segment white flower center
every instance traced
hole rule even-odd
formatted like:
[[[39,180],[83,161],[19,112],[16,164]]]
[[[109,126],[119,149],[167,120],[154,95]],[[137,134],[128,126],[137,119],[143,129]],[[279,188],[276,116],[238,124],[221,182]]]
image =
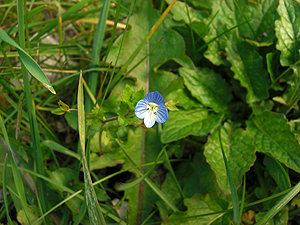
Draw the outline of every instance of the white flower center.
[[[156,116],[158,109],[158,107],[159,105],[155,103],[151,102],[150,102],[146,104],[148,105],[147,106],[146,110],[149,112],[151,112],[155,114]]]

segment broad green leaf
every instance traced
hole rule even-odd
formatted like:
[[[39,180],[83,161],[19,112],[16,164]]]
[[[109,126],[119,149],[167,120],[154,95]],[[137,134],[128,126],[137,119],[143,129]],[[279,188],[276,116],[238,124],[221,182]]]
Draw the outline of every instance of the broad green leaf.
[[[84,175],[84,182],[85,188],[86,202],[88,210],[90,222],[93,224],[97,224],[102,225],[106,224],[101,211],[93,185],[91,179],[85,154],[85,137],[86,139],[85,130],[85,122],[84,103],[82,79],[82,74],[80,74],[78,89],[77,103],[78,105],[78,122],[79,136],[82,158],[83,169]]]
[[[221,76],[213,71],[207,68],[203,68],[191,69],[184,67],[179,68],[179,73],[184,79],[184,84],[195,98],[205,106],[210,107],[217,112],[229,113],[228,110],[228,104],[233,97],[231,92],[231,88]]]
[[[255,148],[253,144],[253,139],[247,135],[245,131],[241,129],[236,127],[234,124],[226,122],[221,130],[221,135],[223,148],[227,159],[229,171],[236,187],[240,186],[242,181],[242,177],[245,172],[248,171],[253,164],[255,160]],[[223,158],[220,144],[219,135],[219,130],[217,129],[212,132],[212,133],[205,145],[204,155],[205,155],[207,161],[210,165],[212,169],[215,173],[218,183],[220,187],[225,194],[230,194],[231,192]]]
[[[9,36],[4,30],[0,28],[0,39],[5,42],[15,47],[17,50],[21,60],[29,72],[39,81],[51,92],[54,94],[56,94],[56,93],[50,82],[40,67],[32,57],[26,52],[12,39]]]
[[[165,90],[161,93],[164,97],[165,95],[165,102],[167,102],[171,100],[177,101],[179,102],[175,105],[177,106],[180,106],[186,109],[187,110],[191,109],[192,107],[197,108],[202,107],[202,106],[196,99],[192,97],[184,86],[183,79],[180,75],[177,79],[173,80]]]
[[[221,20],[217,17],[218,18],[211,18],[212,22],[210,23],[208,27],[208,31],[204,39],[208,47],[204,54],[204,57],[211,61],[214,64],[218,66],[222,64],[227,66],[230,65],[227,59],[226,58],[226,54],[225,49],[227,45],[227,42],[230,37],[230,33],[226,27]],[[218,16],[219,11],[216,11],[214,15]]]
[[[280,17],[275,23],[275,27],[276,35],[278,40],[276,46],[277,49],[281,51],[280,60],[282,66],[289,66],[295,63],[299,60],[300,38],[300,6],[299,2],[287,0],[280,0],[277,10]]]
[[[173,15],[173,19],[177,21],[182,21],[187,24],[190,24],[190,22],[198,21],[199,22],[201,21],[208,16],[208,13],[206,11],[200,10],[196,10],[188,5],[188,3],[186,6],[185,2],[177,1],[172,8],[171,11]],[[173,0],[167,0],[166,2],[169,4],[171,4]],[[189,12],[187,10],[188,8]],[[189,18],[190,16],[190,20]]]
[[[226,49],[228,55],[227,59],[231,62],[231,69],[234,73],[234,78],[240,81],[242,86],[246,88],[248,93],[246,97],[247,102],[250,103],[263,100],[268,98],[269,80],[267,76],[267,71],[263,67],[262,57],[258,54],[254,47],[248,43],[244,41],[235,34],[232,34],[231,38]]]
[[[213,195],[208,194],[204,196],[196,193],[193,197],[185,199],[184,202],[185,205],[188,209],[184,212],[175,212],[169,217],[168,221],[168,225],[209,225],[216,221],[219,218],[225,214],[223,211],[227,209],[229,203],[224,200],[218,198]]]
[[[186,89],[182,88],[181,89],[177,89],[170,93],[165,99],[166,102],[174,100],[178,101],[176,104],[176,106],[180,106],[187,110],[191,109],[192,108],[196,108],[203,107],[198,101],[191,96],[190,95]]]
[[[73,180],[76,176],[77,174],[75,171],[68,168],[60,168],[58,169],[50,172],[50,177],[56,182],[62,184],[60,185],[68,186],[69,182]],[[57,186],[50,183],[49,185],[52,189],[57,190],[61,192],[65,192],[63,191],[65,190]]]
[[[277,17],[276,9],[278,5],[278,0],[268,1],[270,0],[259,0],[255,1],[241,0],[237,1],[229,0],[218,0],[213,2],[212,13],[214,16],[214,12],[219,11],[220,22],[221,21],[226,24],[227,28],[230,28],[238,25],[237,32],[240,37],[244,37],[252,41],[257,45],[268,45],[272,44],[275,39],[274,24]]]
[[[176,112],[169,112],[169,116],[167,121],[164,125],[161,138],[162,142],[166,143],[178,140],[185,137],[189,135],[204,136],[208,134],[212,129],[220,125],[223,118],[223,113],[216,114],[210,113],[204,109],[194,109],[196,110],[183,111],[183,110]]]
[[[129,64],[128,69],[129,70],[152,50],[158,44],[162,37],[164,38],[153,53],[129,74],[137,79],[137,83],[135,89],[145,88],[146,91],[157,91],[162,92],[175,77],[170,73],[160,73],[154,71],[155,66],[171,59],[182,65],[193,68],[191,60],[186,56],[183,38],[170,27],[175,24],[168,15],[162,22],[148,42],[141,50],[134,60]],[[139,13],[131,16],[130,21],[131,28],[125,35],[122,50],[121,50],[118,62],[118,66],[125,64],[131,55],[136,49],[142,41],[145,36],[149,32],[153,25],[161,16],[159,12],[154,9],[151,1],[145,1]],[[120,46],[123,35],[114,43],[106,62],[115,62]],[[145,87],[149,85],[149,90]],[[147,77],[149,78],[148,83],[147,82]]]
[[[300,148],[299,144],[295,136],[291,131],[291,128],[287,120],[284,115],[266,111],[261,114],[253,117],[247,121],[247,132],[250,136],[254,138],[256,149],[260,152],[269,154],[288,167],[300,173],[300,158],[299,154]]]

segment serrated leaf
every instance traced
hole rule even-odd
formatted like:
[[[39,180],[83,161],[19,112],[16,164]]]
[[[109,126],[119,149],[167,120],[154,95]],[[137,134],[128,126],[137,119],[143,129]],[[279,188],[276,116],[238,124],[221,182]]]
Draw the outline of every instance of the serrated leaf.
[[[127,104],[130,109],[130,110],[134,110],[134,106],[135,107],[132,102],[134,94],[135,94],[135,92],[132,87],[131,87],[127,84],[124,89],[122,96],[122,101]]]
[[[228,113],[228,104],[232,98],[231,88],[221,76],[213,71],[207,68],[191,69],[182,67],[179,69],[179,73],[184,79],[184,84],[195,98],[205,106],[210,107],[217,112],[221,112]]]
[[[167,121],[164,125],[161,136],[162,143],[166,143],[178,140],[185,137],[189,135],[204,136],[208,134],[212,129],[218,126],[221,122],[223,118],[223,114],[219,113],[220,114],[211,114],[206,111],[202,109],[196,109],[194,110],[174,112],[169,112],[169,116]]]
[[[280,0],[277,10],[280,17],[275,23],[275,27],[276,35],[278,40],[276,46],[277,49],[281,51],[280,60],[282,66],[289,66],[295,63],[299,60],[300,38],[300,6],[299,2],[287,0]]]
[[[295,135],[291,132],[291,128],[287,120],[284,115],[266,111],[261,114],[257,116],[253,116],[250,120],[247,121],[247,131],[250,136],[254,138],[255,144],[257,151],[264,153],[270,154],[279,161],[295,171],[300,172],[300,155],[299,157],[300,147]]]
[[[216,18],[212,18],[211,17],[212,21],[209,25],[207,34],[204,38],[205,41],[208,45],[208,47],[204,54],[204,57],[211,61],[214,64],[218,66],[222,64],[228,66],[230,65],[226,58],[226,54],[225,49],[227,45],[227,42],[230,37],[230,32],[229,30],[223,22],[218,17]],[[212,14],[218,16],[219,11],[213,11]]]
[[[212,195],[208,194],[204,196],[196,193],[193,197],[185,199],[183,203],[187,206],[188,210],[184,212],[175,212],[169,217],[168,221],[168,225],[210,225],[223,215],[226,214],[223,211],[227,209],[229,203]]]
[[[250,40],[259,46],[262,45],[268,45],[272,44],[275,39],[274,22],[277,17],[276,8],[278,5],[278,0],[268,1],[270,0],[259,0],[255,1],[241,0],[237,1],[227,0],[220,0],[216,1],[213,1],[213,13],[219,10],[219,16],[221,21],[227,25],[227,29],[238,25],[237,30],[238,35],[245,38]]]
[[[246,88],[248,93],[246,97],[248,104],[256,101],[260,101],[268,98],[269,80],[267,76],[267,71],[263,67],[262,61],[262,57],[257,53],[254,47],[240,38],[234,33],[231,38],[226,49],[228,55],[227,59],[231,62],[231,70],[235,73],[234,78],[240,81],[242,86]]]
[[[255,160],[255,148],[253,144],[253,139],[247,135],[245,131],[239,128],[236,128],[234,124],[229,123],[225,123],[221,130],[221,135],[223,148],[228,162],[229,171],[232,176],[233,181],[236,187],[240,186],[242,181],[242,177],[245,172],[248,171],[253,164]],[[220,143],[219,136],[219,130],[215,129],[212,133],[208,140],[205,146],[204,154],[208,163],[209,163],[212,169],[215,173],[218,183],[220,187],[225,194],[230,194],[231,192],[229,182],[227,176]]]
[[[196,10],[188,5],[186,7],[186,3],[185,2],[177,1],[172,8],[171,11],[173,15],[173,19],[177,21],[182,21],[187,24],[190,24],[190,22],[197,21],[201,21],[208,16],[208,13],[206,11]],[[167,0],[166,2],[169,4],[171,4],[173,0]],[[186,10],[188,9],[189,11]]]

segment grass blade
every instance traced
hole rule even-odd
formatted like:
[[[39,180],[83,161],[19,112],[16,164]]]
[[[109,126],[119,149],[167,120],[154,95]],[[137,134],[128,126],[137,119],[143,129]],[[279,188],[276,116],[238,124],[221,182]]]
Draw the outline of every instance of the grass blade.
[[[83,93],[82,74],[80,74],[79,84],[78,89],[78,97],[77,101],[78,107],[78,122],[79,134],[80,142],[82,153],[82,160],[84,176],[85,193],[86,197],[86,202],[89,214],[89,216],[91,224],[99,225],[106,224],[99,205],[97,199],[97,198],[92,182],[88,168],[87,159],[86,161],[85,152],[85,117],[84,106]]]
[[[8,220],[9,224],[13,224],[9,215],[9,210],[8,206],[9,206],[7,199],[7,193],[6,195],[7,191],[6,181],[7,163],[7,154],[6,154],[4,159],[4,163],[2,179],[3,179],[3,195],[5,207],[7,220]]]
[[[22,178],[19,170],[18,169],[17,165],[13,156],[13,151],[10,144],[7,132],[6,131],[2,116],[0,116],[0,125],[4,139],[10,151],[10,154],[9,154],[12,165],[12,169],[15,183],[16,188],[19,196],[25,213],[29,223],[29,220],[30,222],[28,215],[27,201],[26,200],[25,190]],[[3,194],[6,195],[6,193]]]
[[[40,139],[37,121],[36,118],[34,103],[32,98],[30,84],[29,80],[28,73],[22,61],[21,63],[21,69],[24,86],[24,89],[26,98],[27,110],[30,126],[32,143],[32,147],[34,151],[35,164],[38,174],[45,175],[42,154],[40,144]],[[48,204],[47,189],[46,182],[41,179],[37,179],[36,187],[36,193],[38,202],[41,202],[41,206],[39,206],[43,211],[47,211],[47,202]],[[19,43],[21,49],[25,48],[25,39],[24,20],[24,16],[23,1],[19,0],[17,2],[17,11],[19,26],[18,25],[19,33]],[[37,65],[36,69],[41,70],[41,69],[35,62],[30,65]],[[49,218],[46,216],[46,222],[49,222]],[[19,49],[20,58],[21,56],[20,52],[23,52]],[[23,56],[27,54],[23,53]],[[31,58],[26,58],[29,59],[34,60]],[[55,93],[54,89],[53,90]]]
[[[30,73],[39,81],[51,92],[54,94],[56,93],[50,82],[40,67],[30,55],[21,47],[12,39],[9,36],[4,30],[0,28],[0,39],[5,42],[13,46],[17,49],[18,53],[23,64]],[[20,20],[19,23],[20,25]]]
[[[92,59],[91,66],[89,67],[93,68],[97,66],[94,62],[98,63],[99,62],[102,45],[105,32],[106,21],[108,16],[109,6],[110,0],[105,0],[103,4],[102,11],[101,11],[94,38],[92,56],[91,61]],[[95,96],[96,92],[97,82],[99,74],[99,73],[95,72],[91,72],[89,75],[88,81],[87,81],[89,89],[90,89],[91,93]],[[90,112],[92,108],[92,102],[88,96],[89,95],[86,95],[85,100],[85,104],[86,112]]]
[[[300,192],[300,183],[299,181],[295,187],[294,185],[294,188],[279,201],[258,221],[255,225],[262,225],[267,224],[269,220],[270,220],[285,206]]]
[[[66,155],[76,158],[77,160],[81,160],[81,157],[76,153],[59,144],[58,143],[51,140],[46,140],[42,142],[41,145],[47,146],[47,147],[59,152],[60,152]]]
[[[148,176],[153,170],[156,166],[160,158],[165,151],[165,149],[167,146],[166,144],[157,157],[153,165],[150,170],[147,171],[144,175],[137,179],[132,182],[128,183],[122,184],[116,188],[118,189],[116,190],[123,191],[127,189],[131,188],[137,185],[147,177],[148,177]]]
[[[228,179],[230,186],[232,198],[233,204],[233,213],[234,221],[237,225],[239,222],[239,204],[238,200],[237,191],[234,183],[232,179],[231,175],[229,171],[227,159],[225,155],[222,143],[221,134],[221,127],[219,130],[219,137],[221,149],[224,161],[225,166]]]
[[[147,177],[145,177],[145,181],[160,198],[174,211],[179,211],[177,207],[170,201],[168,199],[162,191]],[[137,167],[133,160],[130,157],[126,152],[122,145],[121,144],[117,138],[116,140],[117,142],[121,148],[124,153],[130,161],[131,162],[133,166]],[[142,176],[144,175],[141,170],[141,169],[138,168],[137,170],[141,177]]]

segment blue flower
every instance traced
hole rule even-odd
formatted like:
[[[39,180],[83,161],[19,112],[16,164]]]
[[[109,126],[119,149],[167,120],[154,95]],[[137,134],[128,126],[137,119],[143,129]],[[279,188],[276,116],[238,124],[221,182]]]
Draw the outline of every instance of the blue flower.
[[[135,115],[140,119],[144,119],[144,123],[147,128],[151,128],[155,123],[155,121],[159,123],[164,123],[167,121],[168,115],[168,111],[165,105],[164,104],[164,99],[160,93],[156,91],[155,92],[151,92],[146,95],[143,100],[140,100],[137,104],[135,108]]]

